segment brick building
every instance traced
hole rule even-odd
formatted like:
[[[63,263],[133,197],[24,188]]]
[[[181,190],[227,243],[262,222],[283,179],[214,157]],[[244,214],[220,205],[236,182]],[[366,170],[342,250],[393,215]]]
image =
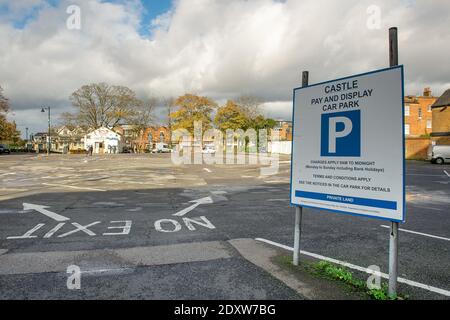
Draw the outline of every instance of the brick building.
[[[444,93],[432,106],[433,126],[433,130],[431,134],[432,140],[438,145],[450,145],[450,88],[444,92]]]
[[[168,128],[164,126],[158,127],[150,127],[145,129],[143,133],[136,141],[142,150],[151,150],[155,147],[156,143],[163,143],[170,144],[171,139],[170,132]]]
[[[290,121],[284,121],[280,120],[277,124],[272,130],[277,131],[279,136],[279,140],[282,141],[292,141],[292,122]]]
[[[432,109],[431,106],[436,102],[437,98],[432,96],[430,88],[425,88],[424,91],[423,96],[406,96],[405,99],[405,135],[409,137],[417,137],[430,135],[432,133],[433,123]]]

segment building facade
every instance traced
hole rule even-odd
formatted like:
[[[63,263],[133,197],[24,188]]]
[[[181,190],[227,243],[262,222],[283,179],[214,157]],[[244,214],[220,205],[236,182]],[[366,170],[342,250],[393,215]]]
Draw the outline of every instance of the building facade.
[[[105,127],[101,127],[86,134],[84,138],[84,149],[88,150],[91,146],[94,154],[113,154],[122,153],[123,145],[122,141],[123,139],[122,135],[112,130]]]
[[[430,88],[425,88],[422,96],[406,96],[404,109],[405,117],[404,121],[405,123],[405,135],[408,137],[420,137],[429,136],[432,132],[433,123],[432,110],[431,106],[438,99],[432,96]]]
[[[271,136],[273,131],[274,133],[274,131],[278,133],[278,139],[281,141],[292,141],[292,121],[288,121],[280,120],[278,122],[277,120],[277,125],[272,129],[271,134]]]
[[[432,140],[434,144],[439,145],[450,145],[450,88],[444,92],[444,94],[432,105],[433,125],[433,130],[431,134]]]

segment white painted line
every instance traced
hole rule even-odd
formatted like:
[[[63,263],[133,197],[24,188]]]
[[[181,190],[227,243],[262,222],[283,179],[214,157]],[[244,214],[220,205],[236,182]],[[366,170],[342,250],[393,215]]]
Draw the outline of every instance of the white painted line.
[[[60,223],[48,232],[45,234],[43,238],[48,238],[52,237],[55,233],[65,225],[65,223]]]
[[[94,222],[85,226],[83,226],[75,222],[72,223],[72,225],[76,227],[76,229],[66,233],[58,236],[60,238],[65,237],[69,235],[73,234],[77,232],[82,231],[90,236],[95,236],[96,234],[87,228],[98,224],[102,222],[98,221],[95,221],[97,222]]]
[[[280,184],[289,182],[289,180],[270,180],[268,181],[263,181],[266,183],[275,183]]]
[[[23,210],[26,211],[34,210],[54,220],[59,222],[66,221],[70,220],[70,219],[66,217],[53,212],[45,209],[50,207],[46,206],[26,203],[23,203]]]
[[[9,173],[6,173],[0,174],[0,176],[13,175],[17,174],[15,173],[17,172],[13,172]]]
[[[33,235],[32,234],[38,230],[46,224],[41,223],[39,224],[38,224],[34,227],[25,233],[24,235],[20,236],[13,236],[7,237],[8,240],[17,239],[26,239],[37,238],[37,236]]]
[[[194,204],[182,210],[177,212],[178,213],[173,214],[173,216],[183,216],[187,213],[193,210],[198,206],[201,204],[209,204],[213,203],[213,201],[211,197],[206,197],[199,199],[190,201],[190,203],[194,203]]]
[[[227,194],[227,192],[226,191],[222,191],[218,190],[220,191],[211,191],[212,194],[216,195],[220,195]]]
[[[444,169],[444,173],[450,178],[450,174],[445,170]]]
[[[204,168],[202,169],[209,173],[213,172],[211,170],[207,168]]]
[[[410,202],[406,205],[410,206],[423,209],[429,210],[440,211],[444,211],[444,209],[443,209],[428,207],[417,205],[413,203]]]
[[[96,191],[104,192],[107,190],[93,188],[87,187],[80,187],[68,185],[59,184],[43,183],[42,183],[43,185],[57,187],[63,187],[77,189],[83,190],[87,190]]]
[[[118,268],[114,269],[95,269],[83,271],[81,271],[81,274],[87,274],[104,273],[119,273],[128,272],[132,272],[135,270],[132,268]]]
[[[373,274],[373,270],[362,267],[346,262],[316,254],[301,250],[300,253],[304,255],[310,256],[317,259],[327,261],[335,264],[340,265],[356,270],[370,274]],[[397,281],[411,286],[423,289],[440,294],[446,296],[450,296],[450,291],[443,289],[431,286],[410,280],[398,276]],[[268,240],[260,238],[257,238],[254,240],[259,241],[278,247],[282,248],[286,250],[293,251],[293,248],[288,246],[284,245]],[[380,272],[380,275],[382,278],[389,279],[389,275],[385,273]]]
[[[400,228],[398,230],[408,233],[410,233],[425,236],[429,237],[443,240],[450,241],[450,239],[448,238],[437,236],[429,234],[413,231]],[[381,227],[390,229],[390,226],[385,225],[381,225]]]

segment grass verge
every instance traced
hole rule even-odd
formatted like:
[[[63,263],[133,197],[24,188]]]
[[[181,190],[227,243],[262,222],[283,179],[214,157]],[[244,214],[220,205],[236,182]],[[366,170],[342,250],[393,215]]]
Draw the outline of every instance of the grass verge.
[[[366,281],[358,278],[350,271],[344,267],[335,265],[326,261],[312,262],[303,260],[300,266],[294,266],[292,263],[292,256],[281,256],[277,258],[278,262],[290,269],[300,269],[309,273],[317,277],[324,278],[333,281],[337,281],[345,286],[349,289],[366,295],[368,298],[376,300],[404,300],[408,297],[400,296],[391,297],[388,293],[388,287],[386,283],[382,283],[380,289],[369,289],[367,286]]]

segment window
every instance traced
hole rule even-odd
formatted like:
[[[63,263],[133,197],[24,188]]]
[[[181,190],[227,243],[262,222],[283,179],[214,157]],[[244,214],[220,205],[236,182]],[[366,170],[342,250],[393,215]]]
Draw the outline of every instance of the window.
[[[164,142],[164,140],[165,136],[163,132],[160,132],[160,142]]]
[[[404,111],[405,115],[405,116],[409,116],[410,114],[410,106],[409,105],[405,105]]]
[[[432,120],[427,120],[427,126],[426,124],[427,129],[431,129],[432,127]]]
[[[409,124],[405,124],[405,135],[409,135],[410,133],[410,125]]]
[[[428,109],[428,112],[432,112],[432,108],[430,107],[433,105],[429,105],[427,109]]]
[[[418,118],[419,120],[422,119],[422,108],[419,108],[418,111]]]

